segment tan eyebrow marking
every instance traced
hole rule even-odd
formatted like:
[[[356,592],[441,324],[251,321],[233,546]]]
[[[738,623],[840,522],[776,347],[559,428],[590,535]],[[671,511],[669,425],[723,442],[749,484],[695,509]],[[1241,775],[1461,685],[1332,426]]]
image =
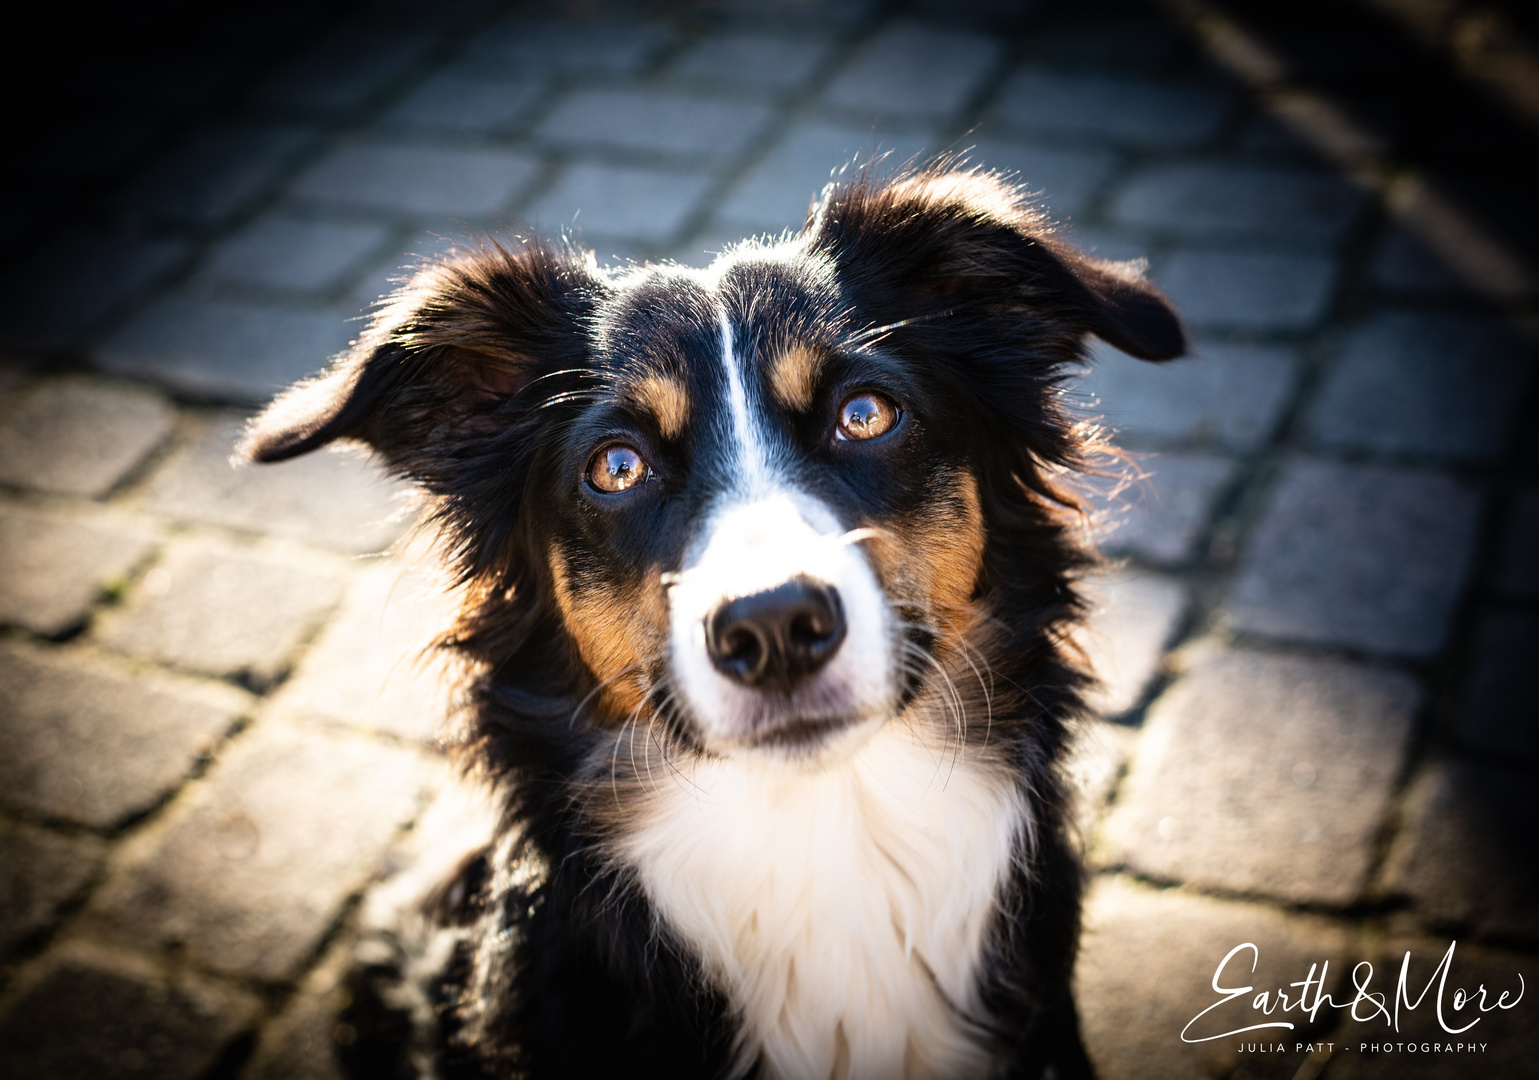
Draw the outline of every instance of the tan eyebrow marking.
[[[788,408],[802,410],[811,405],[815,384],[816,376],[822,363],[822,355],[802,345],[792,345],[777,352],[769,362],[769,381],[772,392],[776,399]]]
[[[690,401],[687,389],[683,382],[675,377],[657,374],[650,374],[635,385],[633,395],[638,404],[652,412],[658,424],[660,432],[664,438],[675,438],[682,433],[689,417]]]

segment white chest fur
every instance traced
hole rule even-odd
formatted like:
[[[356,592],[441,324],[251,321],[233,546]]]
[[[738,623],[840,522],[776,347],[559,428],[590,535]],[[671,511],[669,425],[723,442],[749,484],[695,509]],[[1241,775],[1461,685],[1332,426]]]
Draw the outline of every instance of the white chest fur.
[[[618,853],[635,868],[650,899],[674,933],[696,951],[712,978],[725,987],[743,1025],[740,1064],[745,1069],[762,1056],[770,1075],[788,1080],[983,1076],[990,1072],[986,1053],[963,1017],[977,1014],[975,982],[982,941],[1020,833],[1029,826],[1023,802],[1009,783],[959,756],[920,744],[901,726],[889,723],[846,760],[820,771],[761,760],[727,759],[703,762],[688,778],[670,777]]]

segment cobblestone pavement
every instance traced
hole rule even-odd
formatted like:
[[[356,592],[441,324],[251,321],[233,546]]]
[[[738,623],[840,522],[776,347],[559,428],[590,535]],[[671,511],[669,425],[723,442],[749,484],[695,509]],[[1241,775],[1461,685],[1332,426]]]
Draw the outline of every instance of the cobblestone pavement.
[[[37,136],[0,222],[7,258],[0,312],[0,1077],[329,1077],[337,972],[370,884],[453,804],[432,732],[444,689],[416,651],[447,605],[410,550],[386,556],[410,522],[407,496],[356,455],[325,454],[266,470],[231,470],[226,457],[243,414],[342,346],[406,260],[520,221],[577,230],[603,257],[700,260],[738,236],[794,226],[831,169],[858,152],[967,150],[984,165],[1018,172],[1084,245],[1108,258],[1144,257],[1194,329],[1196,358],[1156,369],[1102,349],[1076,392],[1136,453],[1142,480],[1099,492],[1103,546],[1124,562],[1099,580],[1100,612],[1084,638],[1106,681],[1078,762],[1093,879],[1078,981],[1088,1044],[1105,1077],[1520,1076],[1539,1071],[1539,1003],[1489,1012],[1471,1032],[1445,1035],[1427,1003],[1392,1029],[1327,1008],[1296,1026],[1188,1045],[1182,1027],[1212,1001],[1214,967],[1232,945],[1259,945],[1256,975],[1231,965],[1228,984],[1284,989],[1322,962],[1343,1001],[1354,963],[1371,960],[1382,992],[1409,948],[1414,989],[1456,938],[1452,987],[1508,989],[1539,973],[1539,910],[1531,845],[1538,818],[1539,713],[1522,681],[1539,659],[1539,467],[1532,340],[1538,246],[1526,160],[1539,142],[1539,37],[1520,15],[1453,0],[1360,0],[1320,8],[1179,0],[1166,4],[728,0],[550,16],[473,2],[306,11],[266,5],[208,15],[97,71]]]

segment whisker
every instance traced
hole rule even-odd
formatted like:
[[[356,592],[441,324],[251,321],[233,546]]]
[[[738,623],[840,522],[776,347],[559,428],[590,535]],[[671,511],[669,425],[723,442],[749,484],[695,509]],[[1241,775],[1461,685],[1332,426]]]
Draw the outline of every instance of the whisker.
[[[953,313],[950,308],[941,311],[914,316],[878,326],[873,326],[857,333],[851,340],[851,346],[860,349],[875,343],[877,339],[903,327],[928,321],[944,316],[948,316]]]
[[[630,764],[633,776],[639,777],[635,757],[636,745],[639,740],[633,736],[627,742]],[[643,755],[647,765],[647,780],[646,789],[655,794],[657,790],[651,771],[651,767],[649,755]],[[640,719],[643,702],[633,711],[631,723],[633,731],[639,731],[639,725],[636,721]],[[648,712],[647,727],[649,738],[653,725],[653,716]]]
[[[621,744],[624,740],[625,729],[635,721],[635,713],[622,726],[614,741],[611,756],[610,779],[611,790],[616,809],[620,811],[623,807],[618,791],[618,777],[617,779],[619,750]]]
[[[680,780],[688,784],[700,794],[705,793],[692,778],[684,774],[675,761],[669,756],[667,740],[657,739],[657,745],[664,761]],[[654,726],[657,718],[661,718],[668,709],[672,708],[675,703],[677,695],[674,689],[669,688],[664,698],[660,700],[653,721]]]
[[[919,629],[934,635],[940,644],[946,647],[968,666],[983,696],[986,718],[983,742],[986,746],[992,736],[994,683],[995,673],[986,656],[972,644],[964,633],[945,625],[934,626],[905,619],[900,625],[905,630]],[[959,754],[962,743],[966,739],[967,723],[966,708],[959,691],[946,668],[932,653],[919,647],[905,637],[904,642],[905,651],[924,657],[925,663],[939,673],[946,683],[951,705],[957,720],[958,745],[954,753]],[[911,669],[906,669],[906,674],[915,674]]]
[[[846,545],[851,545],[869,539],[877,538],[881,534],[880,530],[870,527],[862,527],[847,531],[838,538],[839,542]]]
[[[520,393],[527,393],[531,387],[545,380],[570,375],[576,375],[580,377],[600,377],[598,373],[585,368],[564,368],[541,375],[532,380],[521,388]]]
[[[962,747],[965,743],[966,721],[966,711],[960,695],[955,686],[954,682],[939,661],[927,651],[904,639],[903,643],[906,653],[921,658],[937,672],[945,684],[949,696],[952,714],[956,721],[955,726],[957,740],[951,752],[951,765],[953,771],[959,759]],[[951,727],[947,726],[947,734],[949,739]],[[937,761],[937,774],[941,764]]]
[[[575,725],[578,715],[594,697],[620,679],[628,675],[645,669],[646,666],[656,661],[659,657],[655,656],[650,658],[635,661],[624,666],[595,685],[574,707],[568,723],[569,728]]]
[[[606,391],[598,389],[568,391],[554,395],[540,402],[538,407],[542,409],[565,403],[598,400]]]
[[[665,691],[647,715],[646,741],[651,746],[655,746],[666,762],[666,749],[657,733],[657,722],[661,712],[672,698],[674,692],[661,680],[649,689],[641,704],[645,706],[647,698],[659,690]],[[646,765],[648,790],[655,794],[660,791],[653,770],[653,755],[649,748],[643,757]],[[635,745],[634,740],[631,747],[633,768]]]
[[[662,742],[658,737],[657,726],[657,715],[655,712],[648,715],[646,738],[651,747],[656,747],[659,754],[667,761],[667,754]],[[653,755],[649,749],[644,758],[647,769],[647,777],[649,788],[654,794],[660,791],[653,769]]]
[[[980,653],[977,655],[989,672],[989,679],[986,683],[982,673],[969,655],[978,651],[967,642],[965,635],[958,632],[945,630],[942,637],[943,641],[954,646],[959,656],[968,664],[977,680],[984,697],[986,716],[986,727],[983,745],[987,746],[992,729],[992,689],[993,671],[986,658]]]

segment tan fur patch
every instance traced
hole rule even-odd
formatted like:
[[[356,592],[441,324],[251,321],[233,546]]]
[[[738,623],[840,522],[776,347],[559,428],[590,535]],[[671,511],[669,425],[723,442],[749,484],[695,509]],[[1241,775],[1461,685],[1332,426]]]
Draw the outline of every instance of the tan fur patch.
[[[769,363],[769,380],[772,393],[779,402],[788,408],[798,410],[805,409],[811,404],[817,374],[822,362],[822,357],[814,351],[802,345],[793,345],[773,355]]]
[[[995,689],[983,659],[997,634],[996,623],[975,596],[983,564],[985,530],[977,480],[966,471],[948,471],[932,476],[933,495],[917,514],[876,529],[862,545],[885,592],[901,608],[918,609],[921,621],[938,635],[932,651],[941,676],[927,679],[926,690],[906,715],[938,725],[931,733],[942,739],[969,732],[979,733],[987,746]]]
[[[549,556],[556,600],[566,626],[585,664],[603,687],[597,696],[600,713],[622,720],[643,707],[649,681],[640,647],[651,638],[644,623],[644,613],[654,605],[639,590],[584,588],[575,581],[568,562],[558,547],[551,545]]]
[[[976,481],[969,473],[959,472],[935,477],[933,499],[918,517],[878,531],[865,547],[883,587],[899,602],[920,606],[946,625],[969,623],[971,602],[981,568],[985,539],[981,505]]]
[[[651,373],[636,385],[633,395],[638,404],[652,413],[664,438],[677,438],[683,431],[688,420],[690,411],[690,398],[685,384],[675,377]]]
[[[954,617],[961,614],[970,604],[981,569],[985,540],[980,498],[976,481],[970,473],[960,473],[955,478],[946,503],[919,531],[917,540],[922,559],[930,569],[929,593],[932,607],[938,611]]]

